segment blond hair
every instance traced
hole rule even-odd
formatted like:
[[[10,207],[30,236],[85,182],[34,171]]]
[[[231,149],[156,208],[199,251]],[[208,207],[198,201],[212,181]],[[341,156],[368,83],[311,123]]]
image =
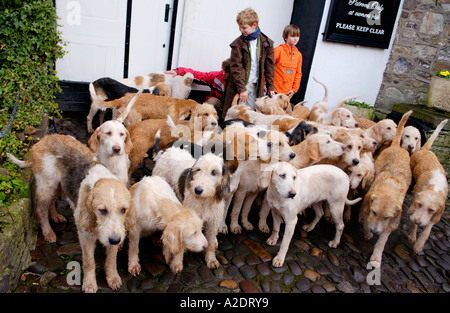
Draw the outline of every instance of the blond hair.
[[[259,20],[257,13],[251,8],[247,8],[238,13],[236,20],[237,24],[242,25],[253,25],[253,23],[256,23],[258,26]]]

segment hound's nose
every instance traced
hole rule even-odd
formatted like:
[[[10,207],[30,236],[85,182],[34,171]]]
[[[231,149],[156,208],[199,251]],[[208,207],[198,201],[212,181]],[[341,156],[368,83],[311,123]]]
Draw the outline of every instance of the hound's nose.
[[[377,142],[375,141],[373,141],[372,144],[375,148],[377,146]]]
[[[273,145],[272,142],[268,142],[267,145],[267,146],[269,149],[270,150],[271,150]]]
[[[292,199],[293,198],[296,196],[296,192],[294,191],[290,191],[288,195],[288,197]]]
[[[217,122],[211,122],[211,126],[216,126],[217,124]]]
[[[120,238],[110,237],[108,239],[110,244],[112,245],[116,245],[120,243]]]
[[[203,188],[198,186],[197,185],[194,189],[195,194],[197,195],[201,195],[203,191]]]
[[[356,128],[360,125],[358,123],[355,123],[355,128]]]
[[[353,159],[352,161],[353,165],[355,165],[359,164],[360,160],[359,162],[359,159]]]
[[[289,157],[291,160],[295,158],[296,154],[292,152],[292,153],[289,154]]]
[[[407,147],[410,152],[413,148],[413,146],[409,145],[407,146],[409,147]]]
[[[114,154],[119,154],[121,150],[120,146],[114,146],[113,145],[112,150]]]

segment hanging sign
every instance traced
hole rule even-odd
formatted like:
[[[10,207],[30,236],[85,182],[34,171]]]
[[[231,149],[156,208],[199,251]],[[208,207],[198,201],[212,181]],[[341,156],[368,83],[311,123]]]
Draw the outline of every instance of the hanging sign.
[[[401,0],[380,0],[376,1],[362,0],[332,0],[328,16],[327,23],[324,35],[324,40],[328,41],[380,48],[387,49],[389,46],[397,14]]]

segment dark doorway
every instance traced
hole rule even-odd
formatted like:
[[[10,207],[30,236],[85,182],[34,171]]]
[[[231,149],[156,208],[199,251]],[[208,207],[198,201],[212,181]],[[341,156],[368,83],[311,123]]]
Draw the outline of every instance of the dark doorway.
[[[291,24],[297,25],[301,30],[300,40],[297,46],[303,57],[302,70],[302,77],[300,87],[298,91],[291,100],[291,103],[296,104],[304,99],[310,72],[318,35],[325,5],[325,0],[317,0],[313,1],[307,0],[295,0],[291,20]]]

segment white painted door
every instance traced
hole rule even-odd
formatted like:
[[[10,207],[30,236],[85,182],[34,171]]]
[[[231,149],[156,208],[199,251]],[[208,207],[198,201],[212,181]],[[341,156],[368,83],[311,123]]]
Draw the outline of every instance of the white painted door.
[[[282,36],[283,29],[290,23],[293,8],[294,0],[230,0],[226,1],[220,0],[184,0],[184,13],[180,38],[179,48],[174,56],[175,64],[174,66],[189,67],[202,71],[213,71],[220,70],[222,61],[230,56],[230,43],[240,35],[236,21],[237,14],[244,9],[250,7],[254,9],[258,15],[261,31],[274,41],[275,47],[284,42]]]
[[[118,80],[123,78],[127,0],[79,0],[75,1],[65,0],[56,0],[56,8],[57,14],[61,19],[57,22],[62,26],[58,29],[62,32],[62,39],[68,43],[65,49],[67,53],[64,57],[56,62],[56,69],[60,80],[89,82],[107,76]]]
[[[169,51],[170,32],[172,19],[173,7],[173,0],[133,0],[132,5],[132,18],[130,36],[130,41],[128,77],[140,75],[145,75],[154,72],[158,72],[166,70]]]

